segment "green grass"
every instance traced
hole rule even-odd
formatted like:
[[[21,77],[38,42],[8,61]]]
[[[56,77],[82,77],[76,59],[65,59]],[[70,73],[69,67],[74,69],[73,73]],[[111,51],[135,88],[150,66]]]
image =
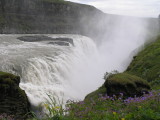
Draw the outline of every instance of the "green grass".
[[[137,56],[134,57],[134,59],[128,68],[127,71],[132,74],[136,75],[143,78],[144,79],[150,82],[152,81],[152,86],[155,81],[156,85],[158,83],[160,83],[160,82],[157,81],[160,81],[160,38],[159,36],[155,42],[150,44],[151,45],[146,46],[146,48],[140,52]]]
[[[54,103],[56,102],[51,103],[49,107],[53,106],[54,110],[49,113],[47,118],[46,117],[41,120],[160,120],[160,90],[158,91],[153,91],[148,94],[145,94],[141,97],[127,98],[126,100],[122,95],[118,97],[114,96],[115,97],[104,96],[100,95],[99,97],[91,99],[87,101],[82,101],[76,102],[72,101],[68,101],[66,105],[66,109],[58,112],[59,108],[57,107],[56,109]],[[39,120],[39,119],[35,117],[35,118],[29,120]],[[52,108],[47,107],[48,110]],[[51,114],[52,116],[53,117],[49,117]],[[56,112],[55,112],[55,108],[56,110]],[[57,114],[52,114],[55,113],[56,113]]]
[[[101,96],[97,99],[91,99],[90,101],[84,102],[85,101],[79,102],[72,102],[68,105],[69,107],[69,114],[65,116],[68,118],[70,118],[70,120],[119,120],[123,119],[130,120],[159,120],[160,118],[160,102],[159,97],[160,99],[159,92],[160,91],[155,91],[157,92],[151,92],[149,93],[151,94],[147,95],[142,96],[144,97],[130,98],[123,100],[123,96],[119,97],[120,98],[105,96]]]
[[[104,85],[102,85],[102,86],[93,92],[89,94],[85,97],[85,101],[87,100],[91,100],[89,99],[91,98],[95,99],[99,97],[100,94],[106,94],[106,89]]]
[[[109,85],[114,84],[122,84],[120,85],[133,84],[131,85],[136,86],[136,83],[141,84],[148,84],[145,80],[141,78],[134,75],[131,75],[127,73],[118,73],[120,74],[116,74],[111,76],[107,79],[108,84],[111,84]]]
[[[126,73],[119,73],[117,74],[111,74],[106,80],[104,84],[104,86],[105,86],[107,90],[106,91],[107,94],[111,96],[116,95],[120,95],[118,94],[122,93],[127,97],[128,97],[136,95],[138,96],[142,95],[143,92],[150,90],[150,87],[148,83],[143,79],[134,75],[133,75]]]

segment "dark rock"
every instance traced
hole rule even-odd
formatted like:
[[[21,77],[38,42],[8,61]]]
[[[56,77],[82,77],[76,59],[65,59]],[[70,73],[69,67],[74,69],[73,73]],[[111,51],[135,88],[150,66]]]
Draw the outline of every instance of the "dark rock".
[[[69,46],[69,43],[65,42],[56,41],[54,42],[49,42],[48,44],[56,45],[65,46]]]
[[[57,38],[54,40],[61,42],[67,42],[73,45],[74,47],[73,39],[69,38]]]
[[[139,96],[143,95],[143,92],[149,93],[148,92],[150,89],[150,87],[148,83],[143,79],[139,77],[126,73],[120,73],[118,74],[114,74],[108,77],[105,82],[104,85],[105,86],[107,90],[107,94],[110,96],[116,95],[117,96],[121,94],[119,93],[124,93],[122,94],[126,97],[130,97]]]
[[[24,36],[16,38],[22,41],[29,42],[35,42],[44,41],[55,40],[55,39],[47,36],[41,35],[35,35],[33,36]]]
[[[30,112],[29,107],[30,109],[30,105],[26,95],[25,91],[20,88],[19,85],[20,81],[20,77],[12,74],[1,72],[0,73],[0,114],[5,113],[9,115],[14,115],[16,119],[23,119],[27,117],[26,114]]]
[[[69,38],[52,38],[47,36],[41,35],[35,35],[33,36],[26,36],[18,37],[17,39],[21,40],[22,41],[29,42],[33,42],[48,41],[52,41],[54,42],[49,42],[49,44],[55,44],[65,46],[69,46],[69,43],[74,46],[73,39]]]
[[[42,34],[40,33],[47,34],[78,34],[90,36],[97,36],[97,31],[99,34],[102,29],[106,29],[103,25],[99,27],[101,19],[105,14],[99,10],[92,6],[81,4],[66,1],[60,0],[5,0],[5,4],[0,4],[0,33],[17,33]],[[100,34],[103,35],[103,33]]]

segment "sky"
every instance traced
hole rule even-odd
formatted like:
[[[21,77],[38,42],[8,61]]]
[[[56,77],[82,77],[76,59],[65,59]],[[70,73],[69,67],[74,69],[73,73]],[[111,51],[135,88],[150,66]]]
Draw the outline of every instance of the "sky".
[[[133,16],[146,17],[158,17],[158,16],[160,13],[160,0],[69,0],[69,1],[81,3],[86,4],[92,5],[106,13],[114,14],[127,15]]]

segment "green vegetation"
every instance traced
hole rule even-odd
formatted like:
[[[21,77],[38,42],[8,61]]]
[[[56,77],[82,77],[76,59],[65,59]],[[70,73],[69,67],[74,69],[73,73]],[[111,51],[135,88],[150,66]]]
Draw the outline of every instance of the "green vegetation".
[[[132,62],[128,68],[127,71],[128,72],[132,74],[136,75],[150,82],[151,82],[152,87],[153,85],[157,85],[160,84],[160,38],[159,36],[155,42],[150,44],[151,45],[146,46],[146,48],[140,52],[137,56],[135,56]]]
[[[20,79],[20,77],[19,76],[15,76],[15,75],[9,73],[3,72],[0,71],[0,83],[4,83],[9,84],[13,85],[13,83],[17,83],[15,84],[19,85]],[[11,83],[12,83],[12,84],[11,84]]]
[[[26,92],[19,88],[20,78],[19,76],[16,76],[12,74],[3,72],[0,72],[0,113],[2,114],[4,113],[8,115],[14,115],[16,119],[19,118],[25,118],[26,113],[30,112],[29,111],[29,107],[30,107],[27,97],[25,93]]]
[[[160,91],[155,91],[157,92],[150,92],[149,94],[145,94],[141,97],[130,98],[124,99],[122,93],[121,96],[117,97],[116,96],[112,97],[105,95],[107,96],[101,96],[100,94],[99,98],[95,99],[91,99],[90,101],[72,102],[69,102],[71,103],[67,105],[68,107],[68,112],[69,114],[65,117],[71,120],[159,120],[160,118],[160,106],[159,102],[160,94],[159,96]]]
[[[136,96],[140,96],[145,92],[147,93],[150,89],[150,84],[149,86],[148,82],[141,78],[134,75],[131,75],[127,73],[119,73],[115,72],[117,73],[106,73],[108,74],[104,84],[97,90],[91,93],[86,96],[85,100],[87,100],[91,98],[96,98],[100,97],[97,95],[101,94],[103,95],[108,94],[110,96],[117,95],[118,97],[120,93],[123,93],[125,97],[132,97],[130,96],[134,97],[136,94]]]
[[[122,93],[121,96],[117,97],[115,96],[111,97],[106,95],[105,96],[99,95],[99,97],[94,99],[91,98],[90,100],[86,101],[82,101],[76,102],[72,101],[68,101],[65,109],[62,108],[62,105],[58,105],[55,101],[48,104],[45,104],[46,108],[49,112],[48,115],[43,118],[39,119],[35,116],[34,118],[27,120],[159,120],[160,118],[160,91],[151,91],[153,92],[149,92],[149,94],[145,94],[141,97],[136,97],[132,98],[130,97],[126,99],[124,97]],[[1,120],[6,120],[5,118],[11,118],[7,120],[13,120],[14,116],[7,116],[3,114],[1,115],[0,115]]]
[[[64,115],[65,112],[63,108],[63,100],[60,100],[57,96],[56,98],[49,95],[48,96],[50,101],[48,101],[48,102],[44,104],[46,111],[47,112],[49,113],[45,115],[45,117],[50,118],[52,119],[50,120],[56,119],[54,120],[58,119],[62,119],[65,114]]]
[[[144,94],[143,96],[139,97],[134,97],[132,98],[130,97],[126,99],[125,98],[122,93],[119,97],[114,96],[112,97],[105,95],[99,95],[99,97],[85,101],[73,102],[75,101],[68,101],[64,110],[62,107],[62,105],[58,105],[54,102],[56,101],[49,103],[51,104],[45,104],[47,110],[49,111],[48,116],[45,117],[41,120],[159,120],[160,118],[160,91],[151,91],[153,92],[149,92],[149,94]],[[29,120],[40,120],[36,117],[32,119]]]
[[[95,99],[99,98],[99,94],[104,94],[102,95],[106,94],[106,89],[104,85],[103,84],[100,88],[89,94],[85,97],[85,101],[88,100],[90,100],[90,98]]]
[[[132,75],[131,75],[127,73],[120,73],[116,74],[113,74],[107,78],[104,84],[107,90],[107,94],[110,96],[117,95],[119,95],[119,93],[123,93],[125,95],[123,96],[129,97],[137,95],[138,96],[140,96],[144,93],[142,92],[146,92],[150,90],[150,86],[149,85],[146,81],[139,77]]]

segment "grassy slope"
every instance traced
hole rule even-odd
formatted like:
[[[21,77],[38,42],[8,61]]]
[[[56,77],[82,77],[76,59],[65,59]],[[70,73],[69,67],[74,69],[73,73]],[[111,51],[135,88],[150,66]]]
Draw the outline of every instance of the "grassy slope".
[[[135,85],[135,83],[143,84],[147,84],[147,82],[143,80],[143,79],[136,76],[125,73],[118,73],[120,74],[116,74],[110,77],[109,76],[108,82],[111,84],[120,84],[125,86],[127,83],[128,85],[128,83],[133,85],[134,87]]]
[[[157,84],[158,83],[160,83],[160,35],[155,42],[150,44],[136,56],[129,66],[127,70],[127,72],[131,73],[132,74],[136,75],[143,78],[144,79],[146,79],[148,81],[153,83],[153,82]]]

